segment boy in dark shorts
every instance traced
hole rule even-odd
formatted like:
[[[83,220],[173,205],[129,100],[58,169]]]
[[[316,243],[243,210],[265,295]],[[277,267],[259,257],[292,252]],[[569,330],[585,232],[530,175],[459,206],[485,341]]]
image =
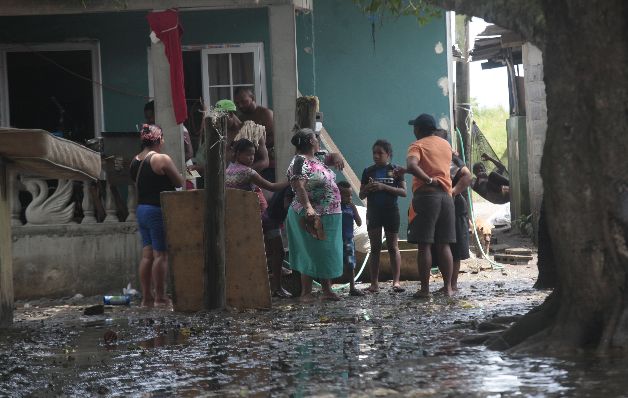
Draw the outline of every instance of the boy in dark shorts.
[[[391,145],[388,141],[379,139],[373,144],[372,151],[374,164],[363,171],[360,192],[360,198],[367,198],[367,226],[371,250],[369,263],[371,284],[367,291],[373,293],[379,292],[379,272],[380,254],[382,246],[382,229],[384,230],[388,249],[393,280],[392,292],[397,293],[405,291],[400,284],[400,270],[401,258],[398,246],[398,232],[400,224],[400,219],[397,198],[406,196],[406,188],[403,176],[396,176],[395,171],[397,167],[391,163],[393,153]]]
[[[343,254],[343,264],[346,269],[351,269],[350,289],[349,294],[352,296],[362,296],[365,294],[355,288],[355,251],[353,227],[354,220],[358,226],[362,226],[362,222],[356,207],[352,202],[352,190],[350,184],[346,181],[341,181],[337,183],[339,189],[341,198],[342,222]]]
[[[413,296],[417,298],[426,298],[430,296],[429,286],[430,272],[432,264],[431,246],[435,244],[438,254],[438,262],[444,283],[443,291],[448,297],[453,294],[451,279],[453,271],[453,262],[450,243],[456,243],[454,202],[451,195],[452,189],[452,183],[450,175],[450,166],[452,159],[452,149],[448,142],[435,135],[436,131],[436,124],[434,119],[431,115],[423,114],[408,123],[414,127],[414,134],[417,139],[408,149],[406,169],[401,171],[407,172],[413,175],[413,200],[409,220],[408,241],[418,243],[419,254],[417,258],[421,287]]]

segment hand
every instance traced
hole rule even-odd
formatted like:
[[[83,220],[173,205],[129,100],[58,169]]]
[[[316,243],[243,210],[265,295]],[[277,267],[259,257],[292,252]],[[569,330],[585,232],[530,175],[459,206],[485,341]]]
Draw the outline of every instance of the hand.
[[[396,178],[403,177],[403,175],[408,171],[404,168],[399,166],[393,169],[393,177]]]
[[[377,182],[372,182],[368,184],[369,192],[375,192],[384,190],[384,184]]]
[[[317,214],[316,212],[310,204],[305,210],[306,214],[305,214],[307,218],[312,218],[317,216]]]
[[[488,161],[490,159],[488,155],[486,153],[482,153],[481,155],[481,159],[484,161]]]
[[[339,170],[343,170],[344,166],[344,162],[341,155],[338,153],[329,153],[326,158],[326,162],[325,162],[328,166],[332,166]]]
[[[266,141],[265,134],[261,136],[258,141],[258,148],[261,147],[265,147],[266,143]]]

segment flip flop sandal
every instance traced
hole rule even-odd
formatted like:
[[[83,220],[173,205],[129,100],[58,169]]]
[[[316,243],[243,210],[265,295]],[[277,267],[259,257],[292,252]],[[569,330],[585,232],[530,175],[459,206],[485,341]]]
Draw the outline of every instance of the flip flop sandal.
[[[400,293],[405,292],[405,288],[403,288],[399,286],[393,286],[392,289],[393,293]]]
[[[352,296],[365,296],[365,292],[356,289],[354,290],[350,290],[349,295]]]

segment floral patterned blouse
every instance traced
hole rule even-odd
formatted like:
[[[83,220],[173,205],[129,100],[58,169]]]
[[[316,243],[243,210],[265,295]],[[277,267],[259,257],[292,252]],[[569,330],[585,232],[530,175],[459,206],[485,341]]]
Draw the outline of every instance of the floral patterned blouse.
[[[311,160],[302,155],[296,155],[291,162],[287,172],[287,177],[290,182],[301,179],[305,181],[305,188],[310,202],[315,211],[320,215],[337,214],[341,213],[340,202],[340,193],[335,181],[335,173],[319,160],[315,158]],[[290,205],[296,213],[302,212],[303,207],[296,196]]]

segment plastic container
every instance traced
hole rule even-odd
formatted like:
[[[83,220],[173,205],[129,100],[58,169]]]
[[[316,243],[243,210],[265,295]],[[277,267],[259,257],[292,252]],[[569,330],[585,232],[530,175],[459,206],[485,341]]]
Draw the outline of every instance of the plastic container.
[[[106,295],[104,296],[103,297],[103,303],[106,305],[130,305],[131,298],[130,295]]]

